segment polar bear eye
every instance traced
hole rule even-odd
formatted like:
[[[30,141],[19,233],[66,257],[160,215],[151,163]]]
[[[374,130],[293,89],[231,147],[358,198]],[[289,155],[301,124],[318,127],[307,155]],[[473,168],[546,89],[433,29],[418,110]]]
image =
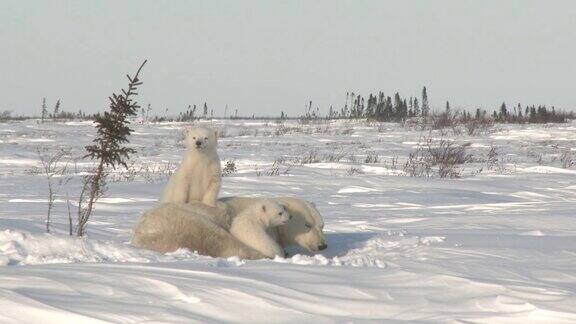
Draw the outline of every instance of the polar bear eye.
[[[196,139],[196,137],[193,137],[193,139]]]
[[[306,227],[310,229],[313,227],[309,224],[305,224]]]
[[[204,137],[205,140],[208,140],[208,137]]]
[[[285,212],[282,211],[277,214],[280,215],[281,215]]]

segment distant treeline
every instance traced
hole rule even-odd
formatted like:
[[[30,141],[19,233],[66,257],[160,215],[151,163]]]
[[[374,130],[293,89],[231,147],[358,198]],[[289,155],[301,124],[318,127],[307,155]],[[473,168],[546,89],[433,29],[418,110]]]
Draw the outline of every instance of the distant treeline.
[[[572,119],[576,119],[576,114],[572,112],[557,111],[554,107],[549,108],[543,105],[523,106],[519,103],[510,110],[504,102],[498,110],[494,109],[489,115],[488,110],[477,108],[474,114],[466,110],[456,111],[451,108],[448,101],[444,110],[431,112],[429,107],[427,90],[425,86],[422,91],[421,101],[414,97],[402,98],[398,92],[392,97],[386,96],[381,91],[377,95],[369,94],[368,98],[350,92],[346,94],[346,102],[342,108],[336,110],[331,105],[327,116],[322,117],[318,107],[313,109],[311,100],[308,104],[306,113],[299,118],[307,120],[322,118],[338,119],[365,119],[386,122],[403,122],[411,118],[418,118],[429,119],[447,115],[457,119],[470,120],[490,119],[494,122],[501,123],[562,123]],[[283,111],[280,118],[285,118]]]
[[[305,121],[320,119],[363,119],[382,122],[404,122],[410,119],[419,119],[424,121],[448,119],[463,121],[477,121],[497,123],[563,123],[576,118],[576,113],[556,110],[554,106],[550,108],[544,105],[530,105],[523,106],[519,104],[510,108],[503,102],[499,108],[491,111],[479,108],[473,112],[466,110],[455,110],[450,107],[450,103],[446,102],[445,109],[431,111],[429,103],[427,88],[423,87],[420,98],[413,97],[403,98],[397,91],[393,97],[387,96],[382,91],[377,94],[370,93],[367,98],[353,92],[346,93],[346,101],[340,109],[330,106],[327,114],[322,114],[319,107],[313,107],[313,101],[307,102],[304,115],[289,117],[282,110],[279,116],[268,116],[240,115],[238,109],[229,109],[226,105],[223,115],[216,118],[233,119],[282,119],[297,119]],[[214,112],[205,101],[201,109],[194,105],[188,105],[185,111],[175,116],[170,116],[167,109],[163,109],[161,114],[154,112],[150,104],[140,108],[139,117],[142,122],[162,122],[166,121],[189,122],[197,120],[207,120],[215,118]],[[42,123],[48,120],[62,120],[71,119],[92,120],[99,114],[87,114],[80,110],[76,112],[68,112],[61,109],[61,100],[57,101],[52,109],[48,109],[45,97],[42,102],[40,119]],[[10,111],[0,111],[0,121],[29,119],[33,117],[17,116],[12,116]]]

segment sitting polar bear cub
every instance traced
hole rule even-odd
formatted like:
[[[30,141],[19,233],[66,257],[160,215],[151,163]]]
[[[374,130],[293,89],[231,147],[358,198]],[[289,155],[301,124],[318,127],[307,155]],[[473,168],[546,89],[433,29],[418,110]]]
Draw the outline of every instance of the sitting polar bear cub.
[[[276,256],[284,257],[285,253],[278,243],[268,233],[271,229],[287,223],[292,217],[285,211],[284,207],[269,200],[264,199],[253,204],[234,217],[230,229],[230,233],[241,242],[252,248],[268,258],[273,258]]]
[[[194,201],[198,201],[210,206],[215,207],[221,184],[221,169],[220,160],[217,153],[217,131],[208,128],[200,127],[194,127],[186,130],[185,142],[187,149],[186,153],[181,163],[175,172],[170,178],[161,198],[159,203],[188,203]]]

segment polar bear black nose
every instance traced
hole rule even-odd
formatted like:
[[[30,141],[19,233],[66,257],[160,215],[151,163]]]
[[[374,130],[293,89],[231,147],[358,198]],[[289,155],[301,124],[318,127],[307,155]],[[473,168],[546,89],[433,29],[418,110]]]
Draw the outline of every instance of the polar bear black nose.
[[[318,246],[318,249],[321,250],[325,250],[327,248],[327,244],[322,244]]]
[[[199,140],[198,140],[195,142],[197,147],[198,146],[199,146],[203,143]]]

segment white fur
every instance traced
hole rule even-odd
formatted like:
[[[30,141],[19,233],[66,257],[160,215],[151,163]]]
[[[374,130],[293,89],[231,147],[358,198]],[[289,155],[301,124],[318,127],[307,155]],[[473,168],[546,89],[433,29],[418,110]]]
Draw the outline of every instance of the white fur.
[[[181,163],[175,172],[171,177],[166,187],[160,200],[161,203],[188,203],[193,201],[202,202],[207,205],[215,207],[221,184],[221,171],[220,160],[217,153],[217,131],[207,128],[199,127],[195,127],[186,130],[185,142],[187,149],[186,153]],[[200,145],[196,145],[197,141]]]
[[[226,209],[219,207],[209,207],[201,203],[193,202],[188,204],[176,203],[164,203],[142,214],[134,229],[131,242],[134,246],[163,253],[170,252],[182,248],[186,248],[204,255],[215,257],[229,257],[236,256],[246,259],[259,259],[264,257],[263,255],[239,241],[226,230],[229,220]]]
[[[271,229],[268,233],[284,248],[294,245],[299,246],[313,253],[317,252],[326,247],[326,241],[323,232],[324,222],[321,215],[312,203],[302,199],[293,197],[276,197],[268,199],[283,206],[292,217],[288,223]],[[226,197],[219,200],[226,205],[232,218],[239,214],[244,210],[255,204],[260,200],[259,198],[239,197]]]
[[[285,211],[283,207],[269,200],[261,200],[246,208],[233,219],[229,232],[241,242],[252,248],[267,257],[272,258],[276,256],[284,257],[284,251],[272,236],[268,234],[270,229],[287,223],[291,216]]]

